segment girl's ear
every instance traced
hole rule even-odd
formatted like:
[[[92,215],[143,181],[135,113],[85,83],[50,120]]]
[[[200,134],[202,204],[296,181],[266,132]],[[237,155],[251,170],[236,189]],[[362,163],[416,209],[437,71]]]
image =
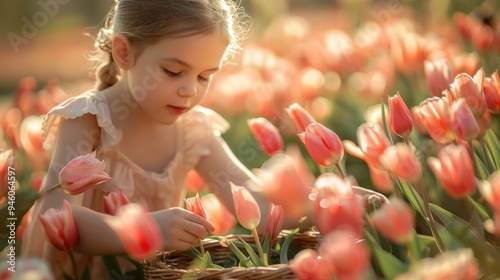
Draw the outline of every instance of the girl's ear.
[[[127,38],[126,38],[122,35],[118,35],[113,38],[113,42],[112,53],[114,61],[117,63],[120,68],[124,70],[128,70],[132,64],[133,63],[132,58],[132,49],[130,44]]]

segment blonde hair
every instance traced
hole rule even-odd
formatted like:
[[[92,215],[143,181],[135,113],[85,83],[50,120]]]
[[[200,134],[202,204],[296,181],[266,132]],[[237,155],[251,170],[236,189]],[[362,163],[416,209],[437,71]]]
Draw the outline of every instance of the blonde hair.
[[[251,20],[241,7],[231,0],[116,0],[115,4],[107,15],[104,27],[98,33],[95,44],[97,51],[100,52],[99,59],[99,64],[95,72],[98,83],[97,88],[101,90],[111,86],[120,79],[120,69],[114,61],[111,53],[113,35],[120,34],[125,36],[134,49],[134,55],[138,56],[144,47],[157,42],[167,37],[176,38],[211,32],[215,30],[222,30],[228,38],[228,47],[225,55],[225,59],[239,51],[241,41],[248,34]]]

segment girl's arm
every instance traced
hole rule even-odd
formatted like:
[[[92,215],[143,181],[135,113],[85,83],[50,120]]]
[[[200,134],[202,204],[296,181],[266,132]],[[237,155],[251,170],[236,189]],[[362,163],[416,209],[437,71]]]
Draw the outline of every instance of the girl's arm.
[[[237,185],[248,187],[254,196],[260,207],[261,211],[261,221],[258,228],[259,233],[264,233],[266,221],[268,213],[270,201],[266,200],[262,195],[251,187],[257,185],[261,184],[260,180],[249,170],[241,163],[230,149],[225,141],[219,136],[214,135],[210,147],[211,152],[209,156],[202,158],[196,168],[201,177],[205,180],[209,188],[233,214],[235,213],[230,185],[229,182],[232,182]],[[287,218],[286,212],[283,228],[288,228],[305,227],[314,225],[312,213],[303,213],[307,218],[304,222],[294,219]]]

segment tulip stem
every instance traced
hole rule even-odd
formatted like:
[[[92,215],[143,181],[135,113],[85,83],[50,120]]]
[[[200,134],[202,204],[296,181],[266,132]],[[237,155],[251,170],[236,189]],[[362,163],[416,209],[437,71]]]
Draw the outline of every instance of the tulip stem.
[[[74,255],[71,249],[69,250],[68,251],[68,252],[72,266],[74,271],[75,277],[74,279],[79,279],[79,276],[76,263],[74,256]]]
[[[199,239],[200,251],[202,254],[205,254],[205,252],[202,239]]]
[[[425,186],[424,181],[422,176],[420,176],[418,184],[421,192],[424,206],[424,209],[428,217],[429,221],[429,225],[432,233],[434,237],[439,250],[443,253],[447,250],[442,239],[439,232],[435,226],[436,223],[432,214],[432,212],[430,208],[430,202],[428,194]]]
[[[337,162],[336,165],[335,165],[339,172],[341,177],[343,178],[341,179],[345,179],[346,178],[345,173],[343,170],[343,169],[339,162]]]
[[[61,187],[61,185],[62,184],[58,183],[57,184],[53,186],[46,190],[42,191],[39,193],[39,197],[42,197],[46,195],[56,189],[57,189]]]
[[[260,242],[259,236],[257,232],[257,230],[256,228],[252,230],[252,233],[255,241],[255,245],[256,245],[258,250],[259,256],[263,262],[267,262],[264,257],[264,255],[261,243]]]

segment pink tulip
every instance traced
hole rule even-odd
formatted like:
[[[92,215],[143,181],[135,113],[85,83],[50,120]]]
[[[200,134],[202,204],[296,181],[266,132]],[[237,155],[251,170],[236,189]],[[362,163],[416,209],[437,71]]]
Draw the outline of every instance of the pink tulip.
[[[275,204],[281,205],[288,217],[298,219],[308,212],[311,204],[309,198],[310,189],[313,184],[315,179],[312,173],[307,167],[302,156],[299,151],[287,149],[286,154],[277,154],[273,156],[264,163],[261,168],[255,171],[255,173],[262,183],[254,187],[267,199]],[[285,197],[283,193],[287,194]]]
[[[357,138],[359,147],[365,158],[365,161],[370,164],[374,167],[378,168],[380,167],[380,163],[379,159],[387,147],[389,147],[391,144],[389,140],[381,127],[377,125],[368,123],[363,123],[358,127],[357,132]]]
[[[108,222],[109,225],[121,241],[127,253],[131,255],[134,259],[140,260],[152,256],[157,250],[161,249],[162,243],[162,237],[159,225],[157,223],[153,218],[141,205],[134,203],[129,203],[119,208],[115,219]]]
[[[421,111],[421,107],[419,106],[415,106],[410,109],[410,110],[412,114],[415,127],[418,133],[423,136],[427,136],[428,134],[425,126],[424,125],[424,121],[422,118]]]
[[[333,275],[330,268],[318,255],[316,251],[311,249],[305,249],[300,251],[299,251],[289,263],[290,268],[295,275],[301,280],[326,280],[330,279]]]
[[[260,208],[255,199],[247,188],[235,185],[231,182],[230,182],[235,210],[236,216],[240,224],[245,228],[249,230],[253,230],[256,229],[260,222],[261,216]]]
[[[368,165],[371,180],[376,190],[386,193],[389,193],[393,191],[394,185],[392,179],[387,171],[381,169],[375,168],[370,165]]]
[[[398,179],[410,182],[414,182],[420,178],[421,174],[421,168],[420,164],[418,160],[409,146],[401,142],[387,148],[384,153],[381,157],[380,160],[383,165],[390,173],[394,174]]]
[[[410,134],[413,129],[413,124],[412,115],[410,111],[404,102],[400,95],[398,90],[396,95],[388,98],[389,113],[389,117],[388,121],[391,131],[402,138],[408,138]]]
[[[464,98],[466,102],[469,106],[472,111],[475,115],[482,115],[486,107],[486,103],[484,97],[482,93],[482,81],[481,79],[480,84],[471,76],[465,73],[461,73],[455,77],[454,84],[456,90],[457,98]]]
[[[451,115],[452,127],[453,131],[458,138],[462,140],[467,142],[471,141],[475,139],[479,136],[480,132],[480,128],[475,116],[463,98],[461,98],[454,102],[451,108]]]
[[[488,110],[492,113],[500,113],[500,78],[497,69],[490,77],[486,77],[483,86],[483,91],[485,100]]]
[[[450,62],[447,58],[443,57],[437,59],[424,61],[424,70],[427,82],[431,91],[432,95],[436,97],[440,97],[443,90],[446,90],[453,81],[453,72],[452,67]]]
[[[336,279],[365,279],[363,276],[370,266],[370,255],[365,241],[359,239],[359,236],[355,233],[347,229],[339,229],[326,235],[320,244],[318,251],[321,258],[334,272]]]
[[[188,193],[193,194],[197,193],[198,192],[202,192],[206,185],[206,183],[196,170],[192,169],[187,173],[186,178],[186,185]]]
[[[198,192],[194,197],[190,197],[185,199],[185,201],[186,209],[200,216],[205,219],[207,219],[207,215],[208,216],[204,208],[199,195]]]
[[[494,209],[496,213],[500,213],[500,171],[495,171],[489,176],[488,180],[483,181],[480,185],[479,189],[482,196],[490,206]]]
[[[348,227],[354,232],[361,236],[362,232],[363,224],[362,218],[363,210],[351,186],[347,184],[344,180],[337,175],[332,173],[324,173],[318,177],[315,183],[315,188],[312,192],[311,197],[313,200],[315,208],[314,212],[316,225],[321,233],[325,235],[339,228]]]
[[[104,170],[105,169],[105,165],[104,161],[100,161],[95,158],[95,151],[84,156],[78,156],[66,164],[59,174],[59,180],[61,187],[67,194],[74,195],[85,192],[89,188],[112,179]]]
[[[76,225],[69,202],[68,203],[65,199],[63,203],[63,207],[61,210],[52,208],[48,209],[44,214],[40,214],[39,217],[47,238],[52,245],[58,249],[63,251],[68,250],[74,246],[78,241],[78,233]]]
[[[429,166],[438,180],[442,183],[444,187],[450,195],[456,198],[464,197],[475,192],[476,186],[472,162],[468,152],[466,146],[462,145],[456,145],[450,144],[439,151],[438,158],[430,157],[427,160]]]
[[[499,235],[500,237],[500,214],[496,213],[495,213],[493,219],[489,219],[484,222],[484,229],[490,233],[498,237]]]
[[[259,144],[261,148],[266,154],[270,156],[278,152],[282,152],[284,148],[284,143],[282,138],[277,127],[272,124],[271,122],[264,118],[255,118],[247,120],[247,122],[249,127],[253,135]]]
[[[414,230],[415,219],[411,208],[403,200],[396,198],[392,198],[389,203],[385,204],[380,208],[371,213],[371,219],[376,228],[390,240],[396,243],[406,243],[411,240]]]
[[[269,212],[267,219],[266,226],[266,233],[270,238],[270,240],[273,240],[277,238],[283,227],[284,215],[283,209],[280,205],[276,205],[272,203],[270,203]]]
[[[116,215],[117,211],[120,207],[129,203],[129,200],[121,190],[117,191],[119,192],[111,192],[103,198],[104,206],[104,212],[110,215]]]
[[[313,123],[308,125],[305,132],[298,134],[301,140],[304,144],[308,152],[315,162],[321,166],[330,167],[335,165],[343,158],[344,152],[342,141],[340,139],[334,132],[319,123]]]
[[[205,195],[201,196],[201,201],[207,214],[208,220],[213,224],[215,229],[212,232],[213,235],[225,235],[229,233],[235,228],[236,220],[232,213],[222,204],[215,194],[210,193]]]
[[[421,119],[423,120],[423,124],[431,137],[435,142],[440,143],[448,143],[454,140],[454,133],[452,132],[451,117],[449,110],[449,105],[445,100],[440,98],[435,97],[433,98],[428,98],[421,103],[420,106]]]
[[[312,123],[316,122],[316,120],[301,106],[297,103],[294,103],[285,109],[287,113],[293,122],[297,131],[297,133],[301,133],[305,131],[307,126]]]

